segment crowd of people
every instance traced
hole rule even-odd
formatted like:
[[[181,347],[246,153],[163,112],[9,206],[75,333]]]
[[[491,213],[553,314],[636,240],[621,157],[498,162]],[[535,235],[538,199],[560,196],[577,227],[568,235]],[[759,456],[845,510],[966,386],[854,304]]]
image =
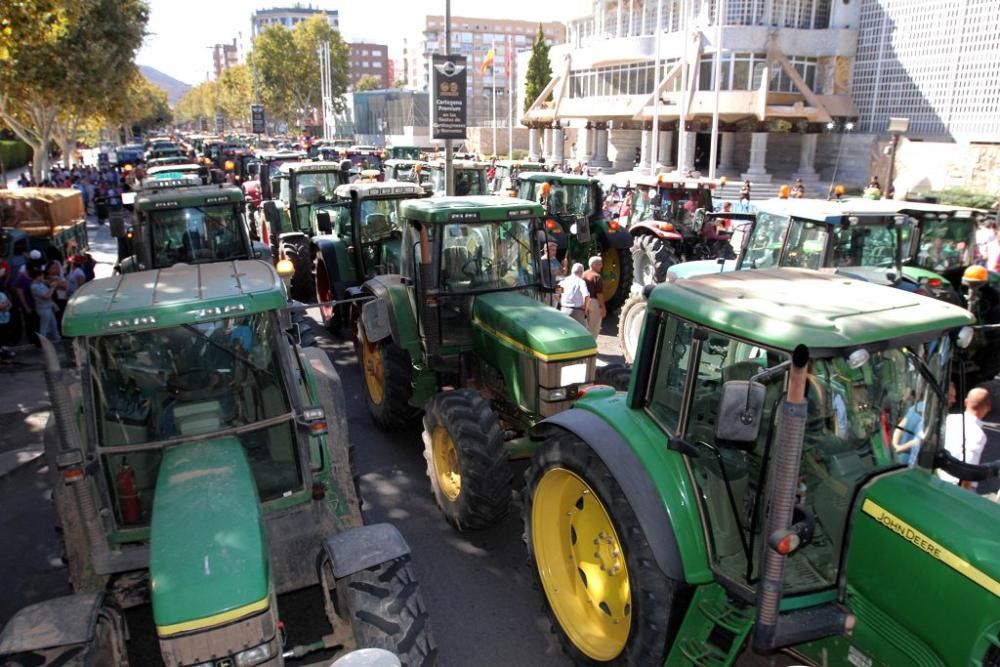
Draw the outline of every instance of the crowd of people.
[[[130,190],[131,170],[115,166],[104,165],[99,167],[76,164],[69,168],[58,165],[51,166],[47,177],[37,183],[29,172],[22,173],[17,182],[19,187],[39,187],[72,188],[80,191],[86,208],[96,216],[100,225],[108,220],[110,210],[121,205],[122,193]]]

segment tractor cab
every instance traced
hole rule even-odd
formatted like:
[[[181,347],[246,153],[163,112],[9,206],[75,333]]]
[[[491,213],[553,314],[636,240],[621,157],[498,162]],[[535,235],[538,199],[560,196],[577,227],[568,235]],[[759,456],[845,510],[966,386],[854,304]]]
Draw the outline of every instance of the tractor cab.
[[[455,187],[455,196],[477,196],[489,194],[486,176],[488,163],[471,160],[454,159],[453,163]],[[446,195],[445,161],[441,159],[430,161],[426,169],[429,173],[432,191],[435,196],[441,196]]]
[[[431,179],[431,175],[428,169],[428,163],[417,159],[397,159],[393,158],[385,161],[384,166],[386,180],[392,180],[416,183],[430,187]]]
[[[601,272],[605,301],[609,309],[619,306],[628,295],[632,282],[632,236],[617,221],[606,219],[603,214],[603,193],[599,180],[591,177],[553,172],[522,172],[518,174],[518,197],[539,203],[544,206],[547,218],[546,227],[551,239],[557,243],[559,259],[565,259],[567,265],[577,262],[587,266],[590,256],[600,256],[602,260]]]
[[[391,159],[417,161],[421,160],[421,150],[415,146],[400,146],[389,146],[385,150],[386,158]]]
[[[499,160],[494,163],[494,177],[490,184],[490,192],[497,195],[521,196],[519,192],[520,186],[520,173],[544,172],[544,163],[514,160]]]

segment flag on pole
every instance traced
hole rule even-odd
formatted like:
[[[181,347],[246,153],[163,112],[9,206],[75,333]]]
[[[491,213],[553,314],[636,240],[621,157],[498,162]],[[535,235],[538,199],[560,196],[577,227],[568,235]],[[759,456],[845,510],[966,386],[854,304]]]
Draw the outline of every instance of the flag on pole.
[[[506,78],[509,83],[512,79],[512,55],[511,36],[507,35],[507,43],[505,47],[505,60]]]
[[[495,55],[495,47],[491,46],[491,47],[487,53],[483,62],[481,66],[481,75],[485,75],[487,68],[492,68],[493,66]]]

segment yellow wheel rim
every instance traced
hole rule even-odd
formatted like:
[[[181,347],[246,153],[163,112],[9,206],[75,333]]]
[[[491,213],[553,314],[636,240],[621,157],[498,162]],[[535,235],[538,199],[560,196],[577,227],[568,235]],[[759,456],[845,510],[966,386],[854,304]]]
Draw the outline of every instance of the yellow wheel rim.
[[[457,452],[452,437],[445,427],[440,425],[435,427],[432,436],[432,453],[434,472],[439,487],[447,499],[451,502],[455,502],[461,493],[461,470]]]
[[[603,287],[603,291],[606,303],[610,301],[618,291],[621,269],[619,252],[613,248],[607,248],[602,253],[602,267],[601,274]]]
[[[562,468],[552,468],[545,473],[535,489],[531,513],[532,539],[536,564],[548,601],[563,630],[576,647],[594,661],[610,661],[625,649],[631,626],[631,600],[629,578],[622,547],[608,513],[589,485],[574,473]]]
[[[370,399],[376,404],[381,404],[384,398],[383,371],[382,357],[377,343],[371,343],[361,332],[362,365],[366,385]]]

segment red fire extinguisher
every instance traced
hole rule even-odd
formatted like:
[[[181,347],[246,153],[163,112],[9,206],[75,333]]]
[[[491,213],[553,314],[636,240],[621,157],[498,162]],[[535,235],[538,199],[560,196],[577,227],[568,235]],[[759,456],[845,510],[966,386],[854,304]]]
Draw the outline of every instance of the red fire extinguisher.
[[[116,478],[116,482],[122,518],[125,524],[135,524],[141,522],[141,508],[138,489],[137,488],[135,472],[124,460]]]

